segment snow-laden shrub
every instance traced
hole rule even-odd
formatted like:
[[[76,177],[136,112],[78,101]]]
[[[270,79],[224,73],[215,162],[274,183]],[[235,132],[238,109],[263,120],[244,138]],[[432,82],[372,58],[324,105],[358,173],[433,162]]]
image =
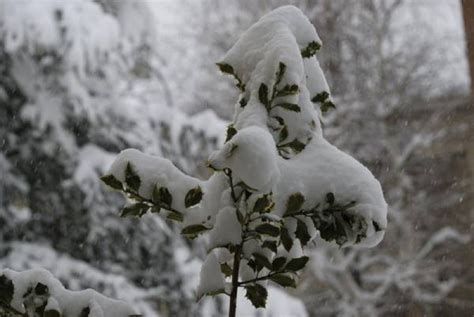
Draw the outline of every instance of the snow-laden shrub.
[[[65,289],[62,284],[47,271],[42,269],[37,269],[19,272],[6,269],[0,271],[0,312],[13,316],[47,317],[134,317],[138,316],[131,306],[121,301],[110,299],[90,289],[79,291],[70,291]]]
[[[342,247],[354,245],[373,247],[382,240],[387,223],[387,208],[380,185],[367,168],[326,141],[322,135],[321,114],[334,106],[325,78],[316,57],[322,43],[315,29],[304,15],[295,7],[287,6],[279,8],[265,16],[245,33],[218,65],[221,71],[234,77],[241,94],[236,105],[233,123],[228,127],[225,144],[208,158],[208,166],[215,171],[209,180],[203,181],[184,174],[167,159],[147,155],[133,149],[125,150],[116,158],[109,171],[102,179],[107,185],[126,194],[133,203],[123,208],[121,215],[139,217],[148,212],[156,213],[182,224],[182,234],[191,238],[202,235],[207,239],[208,255],[203,265],[197,296],[225,294],[230,297],[229,315],[235,315],[237,291],[239,287],[245,288],[247,298],[257,307],[265,307],[267,294],[266,283],[269,280],[284,287],[295,287],[299,271],[304,268],[308,260],[303,249],[313,239],[324,240]]]

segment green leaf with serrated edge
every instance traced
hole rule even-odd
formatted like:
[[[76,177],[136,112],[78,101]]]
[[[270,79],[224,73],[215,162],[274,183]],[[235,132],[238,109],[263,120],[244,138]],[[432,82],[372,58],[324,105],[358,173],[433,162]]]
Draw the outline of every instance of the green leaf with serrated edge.
[[[141,182],[140,178],[136,172],[135,171],[130,162],[128,162],[126,166],[125,173],[125,182],[128,187],[133,190],[133,191],[138,192]]]
[[[154,203],[163,205],[163,207],[171,207],[172,201],[173,199],[171,194],[168,189],[169,188],[155,186],[152,193],[152,200]]]
[[[321,48],[321,44],[315,41],[311,41],[301,52],[302,57],[304,58],[308,58],[316,54],[317,51]]]
[[[269,260],[263,255],[258,253],[253,253],[255,254],[252,254],[256,263],[264,267],[265,267],[270,270],[271,268],[271,264]]]
[[[140,217],[146,213],[150,207],[146,204],[142,203],[136,203],[136,204],[125,206],[122,210],[120,214],[120,217],[129,217],[131,216]]]
[[[263,234],[275,237],[279,235],[280,233],[280,229],[277,227],[268,223],[265,223],[260,225],[255,228],[255,231],[261,234]]]
[[[274,259],[272,263],[272,271],[278,271],[282,269],[286,262],[286,258],[284,257],[278,257]]]
[[[43,314],[43,317],[61,317],[61,315],[59,311],[54,309],[47,309],[49,310],[45,310]]]
[[[289,103],[280,103],[273,106],[273,108],[280,107],[287,110],[296,112],[300,112],[301,110],[301,109],[297,104]]]
[[[317,103],[322,103],[326,101],[329,97],[329,93],[325,91],[322,91],[312,98],[311,101],[314,103],[319,102]]]
[[[277,251],[277,245],[275,241],[265,241],[262,243],[262,247],[265,248],[269,249],[270,250],[274,253],[278,252]]]
[[[297,227],[295,232],[296,238],[300,240],[302,246],[304,246],[308,243],[311,238],[311,237],[308,232],[307,226],[306,225],[302,220],[298,219],[297,222]]]
[[[295,258],[291,259],[286,265],[284,270],[296,272],[304,268],[306,265],[309,259],[309,257],[305,256],[301,256],[303,257]]]
[[[283,287],[291,287],[295,288],[296,287],[296,283],[294,279],[286,275],[282,274],[277,274],[270,277],[271,280],[276,283]]]
[[[185,197],[185,207],[188,208],[197,204],[202,200],[203,194],[202,190],[200,186],[198,186],[194,188],[190,190],[189,190]]]
[[[289,252],[293,245],[293,241],[290,235],[289,234],[288,229],[285,227],[284,226],[281,230],[280,237],[282,243],[284,247]]]
[[[297,213],[301,210],[302,206],[305,201],[304,197],[300,192],[296,192],[289,196],[289,197],[286,204],[286,210],[284,215],[287,216]]]
[[[4,303],[9,304],[13,298],[14,292],[14,286],[13,281],[8,278],[4,275],[0,275],[0,302]]]
[[[285,140],[288,136],[288,128],[285,124],[282,129],[280,131],[279,138],[279,142],[281,142]]]
[[[275,86],[279,84],[281,81],[286,71],[286,65],[280,61],[278,70],[276,74],[276,79]]]
[[[259,101],[266,107],[268,107],[269,100],[268,99],[268,87],[263,83],[262,83],[259,88]]]
[[[326,194],[326,201],[329,205],[333,205],[335,201],[335,195],[331,192],[330,192]]]
[[[233,124],[230,124],[227,128],[226,134],[226,138],[225,142],[226,142],[232,139],[232,138],[236,133],[237,135],[237,130],[235,128]]]
[[[267,194],[263,195],[263,196],[258,198],[255,203],[253,209],[253,213],[266,213],[271,211],[271,209],[273,206],[274,205],[271,198],[271,195]]]
[[[376,233],[377,232],[382,231],[382,230],[378,223],[374,221],[372,221],[373,226]]]
[[[246,291],[246,295],[245,295],[251,302],[254,306],[256,308],[260,308],[260,307],[264,308],[266,306],[266,302],[268,294],[267,289],[262,286],[258,284],[251,284],[253,285],[249,285],[245,286]]]
[[[191,225],[186,227],[182,229],[181,234],[186,235],[196,235],[201,233],[210,229],[210,228],[205,227],[204,225],[198,224],[196,225]]]
[[[216,64],[221,72],[229,74],[234,75],[234,70],[232,66],[228,64],[224,63],[216,63]]]
[[[232,268],[226,263],[222,263],[221,265],[220,263],[221,272],[227,277],[232,276],[233,272]]]
[[[168,215],[167,214],[167,219],[174,220],[172,221],[182,222],[184,217],[183,218],[183,214],[177,211],[170,211]]]
[[[295,153],[300,153],[305,148],[306,144],[303,143],[297,139],[295,139],[291,142],[286,144],[286,146],[291,148]]]
[[[109,175],[105,175],[100,178],[102,182],[103,182],[108,186],[114,189],[119,190],[123,190],[123,186],[121,182],[117,179],[116,179],[114,175],[110,174]]]

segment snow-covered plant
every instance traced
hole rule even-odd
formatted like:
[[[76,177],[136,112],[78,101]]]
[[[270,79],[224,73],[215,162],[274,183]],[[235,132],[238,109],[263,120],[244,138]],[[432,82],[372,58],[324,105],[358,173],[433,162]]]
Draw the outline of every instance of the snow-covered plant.
[[[2,316],[48,317],[71,317],[75,316],[82,317],[139,317],[131,306],[121,301],[110,299],[90,289],[81,291],[70,291],[65,289],[59,280],[53,277],[49,271],[39,269],[17,272],[6,269],[0,271],[0,312]]]
[[[320,114],[334,106],[325,78],[315,55],[321,46],[321,41],[315,29],[301,11],[291,5],[277,9],[263,17],[243,35],[218,65],[221,71],[234,77],[241,94],[235,108],[233,123],[228,126],[226,142],[221,149],[211,154],[207,162],[209,167],[215,171],[209,180],[203,181],[186,175],[166,159],[147,155],[132,149],[125,150],[116,158],[109,171],[102,179],[108,186],[125,193],[132,203],[123,208],[120,216],[141,216],[148,212],[155,213],[182,224],[182,234],[190,238],[203,235],[207,239],[208,255],[202,267],[197,296],[224,294],[230,296],[229,315],[235,316],[238,287],[244,288],[247,297],[255,307],[265,307],[268,281],[287,287],[295,287],[299,273],[305,266],[309,258],[304,255],[304,247],[314,239],[322,239],[342,247],[355,245],[373,247],[382,240],[387,224],[387,208],[380,185],[367,168],[326,141],[322,134]]]

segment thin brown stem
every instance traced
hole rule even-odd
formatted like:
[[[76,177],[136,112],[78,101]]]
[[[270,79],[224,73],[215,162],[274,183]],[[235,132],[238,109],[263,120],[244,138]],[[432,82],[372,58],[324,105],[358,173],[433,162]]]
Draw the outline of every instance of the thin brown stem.
[[[230,296],[229,313],[228,317],[236,317],[237,299],[239,283],[238,278],[239,280],[239,275],[240,263],[241,259],[242,245],[238,245],[235,250],[233,266],[232,279],[232,290]]]

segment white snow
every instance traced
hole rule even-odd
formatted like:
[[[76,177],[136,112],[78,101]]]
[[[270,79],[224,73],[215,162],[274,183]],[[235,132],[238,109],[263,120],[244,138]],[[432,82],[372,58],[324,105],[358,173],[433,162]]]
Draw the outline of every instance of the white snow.
[[[225,281],[220,269],[220,265],[214,252],[210,252],[207,256],[201,268],[199,285],[197,289],[197,298],[201,298],[203,295],[210,293],[222,291],[225,289]]]
[[[213,228],[209,233],[209,249],[213,249],[217,247],[225,246],[229,244],[233,245],[237,245],[241,243],[242,239],[242,229],[236,215],[236,209],[231,207],[227,207],[218,212],[216,217],[216,221]]]

